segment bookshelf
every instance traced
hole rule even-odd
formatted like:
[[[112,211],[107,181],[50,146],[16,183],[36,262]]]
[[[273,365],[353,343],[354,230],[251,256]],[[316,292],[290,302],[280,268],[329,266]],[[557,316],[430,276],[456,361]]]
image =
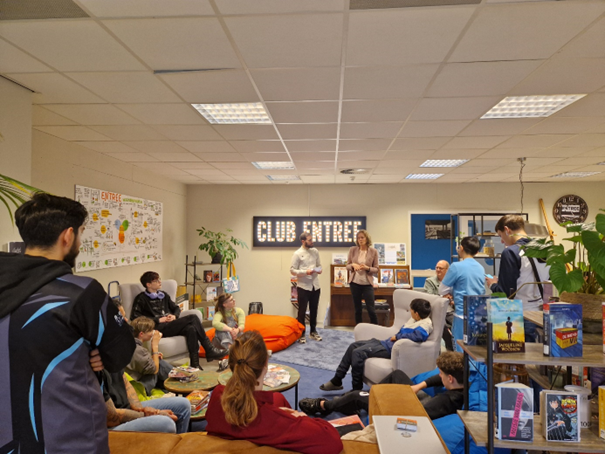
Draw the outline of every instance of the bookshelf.
[[[195,308],[195,298],[196,294],[202,295],[201,296],[202,303],[205,302],[206,294],[206,288],[210,286],[215,286],[219,287],[222,285],[223,273],[223,266],[219,263],[213,263],[197,262],[197,256],[194,256],[192,263],[190,262],[187,254],[186,259],[185,268],[186,272],[185,283],[188,289],[192,288],[191,296],[192,308]],[[213,273],[218,270],[219,276],[219,281],[207,282],[204,279],[204,271],[206,271],[210,269]],[[221,293],[217,290],[217,296]],[[197,275],[200,279],[195,279]]]

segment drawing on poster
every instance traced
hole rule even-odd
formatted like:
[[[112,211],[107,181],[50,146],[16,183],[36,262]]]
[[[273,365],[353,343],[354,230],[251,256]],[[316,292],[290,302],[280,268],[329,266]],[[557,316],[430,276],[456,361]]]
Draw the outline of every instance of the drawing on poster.
[[[162,260],[162,231],[163,203],[102,190],[75,185],[75,199],[86,207],[88,214],[79,255],[76,262],[76,272],[80,272],[159,261]]]

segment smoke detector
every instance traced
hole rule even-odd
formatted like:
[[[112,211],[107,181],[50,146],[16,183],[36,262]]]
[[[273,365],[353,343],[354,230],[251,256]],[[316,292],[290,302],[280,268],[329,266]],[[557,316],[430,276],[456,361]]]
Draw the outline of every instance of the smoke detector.
[[[342,174],[349,175],[354,175],[365,174],[369,173],[369,169],[361,168],[352,168],[348,169],[344,169],[340,170],[341,175]]]

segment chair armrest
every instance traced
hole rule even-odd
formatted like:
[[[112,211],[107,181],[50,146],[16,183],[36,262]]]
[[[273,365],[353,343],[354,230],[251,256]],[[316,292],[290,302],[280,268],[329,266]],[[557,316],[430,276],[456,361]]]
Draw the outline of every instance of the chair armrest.
[[[399,415],[422,416],[427,416],[426,412],[413,391],[410,386],[397,384],[376,384],[371,387],[370,395],[369,408],[370,423],[373,422],[372,418],[376,415]]]
[[[422,343],[414,342],[408,339],[401,339],[394,343],[391,355],[391,360],[393,369],[403,370],[410,378],[418,374],[435,368],[436,364],[432,354],[435,341],[426,341]]]
[[[374,338],[381,340],[385,339],[392,336],[398,332],[400,327],[387,327],[366,323],[361,323],[356,325],[354,331],[355,341],[368,340]]]
[[[196,309],[190,309],[181,312],[180,317],[186,316],[189,315],[193,315],[197,316],[200,320],[200,322],[203,322],[204,321],[202,317],[202,315],[200,311]]]

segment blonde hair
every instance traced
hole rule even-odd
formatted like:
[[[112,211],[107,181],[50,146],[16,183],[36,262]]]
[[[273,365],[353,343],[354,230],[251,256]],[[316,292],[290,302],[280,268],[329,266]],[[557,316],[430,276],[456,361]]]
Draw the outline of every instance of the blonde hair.
[[[233,295],[227,293],[223,293],[215,299],[216,303],[215,304],[215,313],[220,312],[223,318],[223,321],[226,321],[227,317],[225,311],[224,303],[228,301],[233,298]],[[232,308],[231,310],[232,318],[237,319],[235,308]]]
[[[221,405],[228,423],[238,427],[245,427],[256,419],[258,412],[258,407],[254,396],[254,392],[259,378],[268,362],[268,354],[266,346],[262,337],[258,331],[248,331],[234,341],[229,353],[229,366],[233,374],[227,383],[221,398]]]
[[[147,333],[151,331],[155,328],[155,323],[152,319],[142,316],[131,321],[131,325],[133,329],[133,334],[135,338],[139,338],[138,337],[140,333]]]
[[[359,234],[363,234],[365,237],[367,241],[367,246],[369,247],[373,245],[372,240],[370,235],[367,230],[363,229],[364,230],[358,230],[356,235],[355,242],[356,245],[359,246],[358,239],[357,239]]]

